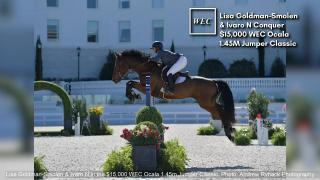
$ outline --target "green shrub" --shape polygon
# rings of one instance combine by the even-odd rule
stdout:
[[[103,171],[107,177],[110,173],[115,172],[130,172],[134,171],[134,167],[132,159],[132,154],[131,156],[132,151],[132,147],[128,145],[129,146],[122,147],[121,149],[117,151],[113,151],[109,154],[107,159],[103,165]]]
[[[250,137],[250,128],[241,128],[238,130],[236,130],[235,135],[244,135]]]
[[[268,138],[271,139],[272,139],[273,134],[278,132],[282,132],[283,130],[279,127],[275,127],[277,128],[272,128],[268,130]]]
[[[198,71],[198,75],[201,76],[208,78],[224,78],[228,76],[228,72],[226,68],[222,62],[220,60],[216,59],[208,59],[210,60],[205,60],[199,67]]]
[[[45,165],[43,161],[44,156],[35,156],[34,159],[34,167],[35,179],[42,179],[48,172],[48,170]]]
[[[249,96],[247,100],[248,109],[249,113],[249,119],[251,120],[255,120],[257,115],[258,114],[260,113],[262,118],[265,119],[268,115],[268,106],[270,102],[269,100],[264,94],[256,92],[257,91],[252,91]]]
[[[101,135],[112,135],[113,133],[113,129],[109,127],[108,123],[104,122],[102,122]]]
[[[160,149],[160,158],[158,164],[158,171],[161,172],[168,172],[181,173],[185,172],[187,163],[189,159],[187,157],[186,151],[184,147],[183,146],[179,144],[178,140],[174,139],[176,140],[171,140],[164,143],[164,147]]]
[[[187,163],[189,159],[187,157],[186,151],[184,147],[178,143],[176,139],[165,142],[162,146],[160,150],[160,157],[158,160],[158,165],[157,172],[166,172],[181,173],[185,172]],[[114,173],[121,172],[131,172],[135,170],[134,165],[132,159],[132,147],[129,145],[124,147],[117,151],[112,151],[108,156],[103,166],[103,171],[105,174],[107,176]]]
[[[242,134],[238,134],[240,135],[235,136],[235,144],[238,145],[243,146],[250,145],[251,141],[250,137],[246,135]]]
[[[244,146],[246,145],[250,145],[251,143],[251,139],[252,133],[250,129],[251,128],[241,128],[241,129],[236,131],[235,134],[235,144],[238,145]]]
[[[232,63],[229,68],[229,75],[232,77],[237,77],[235,78],[244,77],[242,78],[249,77],[257,77],[258,75],[258,73],[254,62],[250,60],[243,59],[241,60],[237,60]]]
[[[278,146],[285,146],[286,144],[286,137],[284,132],[283,130],[279,132],[275,132],[272,137],[272,141],[271,139],[273,145]]]
[[[162,116],[158,110],[154,107],[151,107],[147,106],[142,108],[138,111],[136,118],[136,124],[138,124],[145,121],[149,121],[154,123],[158,126],[160,126],[161,125],[163,121]]]
[[[218,132],[214,127],[210,126],[205,126],[207,127],[201,127],[197,129],[197,135],[216,135]]]
[[[45,81],[35,81],[34,84],[34,91],[47,90],[51,91],[57,94],[61,99],[63,103],[64,115],[64,134],[69,135],[73,134],[72,133],[72,102],[67,92],[57,84]]]
[[[245,127],[247,128],[242,128],[236,131],[236,135],[240,135],[241,134],[247,136],[251,139],[256,139],[257,137],[254,131],[251,127]]]

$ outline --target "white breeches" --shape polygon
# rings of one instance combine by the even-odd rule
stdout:
[[[171,74],[175,75],[174,74],[180,71],[186,67],[187,63],[187,58],[185,56],[181,56],[173,66],[172,64],[172,67],[168,70],[167,75]]]

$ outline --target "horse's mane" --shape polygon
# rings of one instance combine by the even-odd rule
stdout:
[[[135,58],[137,59],[141,59],[145,60],[150,58],[150,55],[140,51],[132,49],[128,50],[126,50],[121,53],[122,56],[127,57]]]
[[[156,69],[160,69],[162,68],[158,67],[157,63],[153,61],[149,61],[150,57],[150,55],[146,53],[136,50],[132,49],[128,50],[126,50],[121,53],[121,56],[129,58],[136,59],[134,60],[140,63],[144,63],[148,62],[148,64],[150,64],[152,68],[155,67]]]

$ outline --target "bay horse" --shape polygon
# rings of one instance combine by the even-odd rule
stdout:
[[[200,107],[204,109],[210,113],[213,119],[221,119],[226,135],[233,143],[234,139],[234,128],[231,126],[235,123],[234,102],[232,93],[228,85],[225,81],[217,80],[213,80],[197,76],[192,76],[181,83],[175,84],[175,89],[174,94],[166,94],[160,90],[164,86],[164,82],[161,77],[162,67],[157,63],[150,60],[150,56],[137,50],[126,50],[121,53],[114,53],[115,57],[115,63],[112,76],[112,80],[116,83],[120,82],[123,77],[126,76],[129,71],[135,71],[139,76],[140,82],[133,81],[131,80],[126,83],[126,95],[132,102],[139,96],[131,89],[133,88],[145,94],[145,76],[150,73],[151,77],[151,95],[158,98],[167,99],[179,99],[191,97],[196,100]]]

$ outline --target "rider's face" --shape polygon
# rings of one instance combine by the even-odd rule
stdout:
[[[159,49],[154,47],[153,50],[155,53],[158,53]]]

